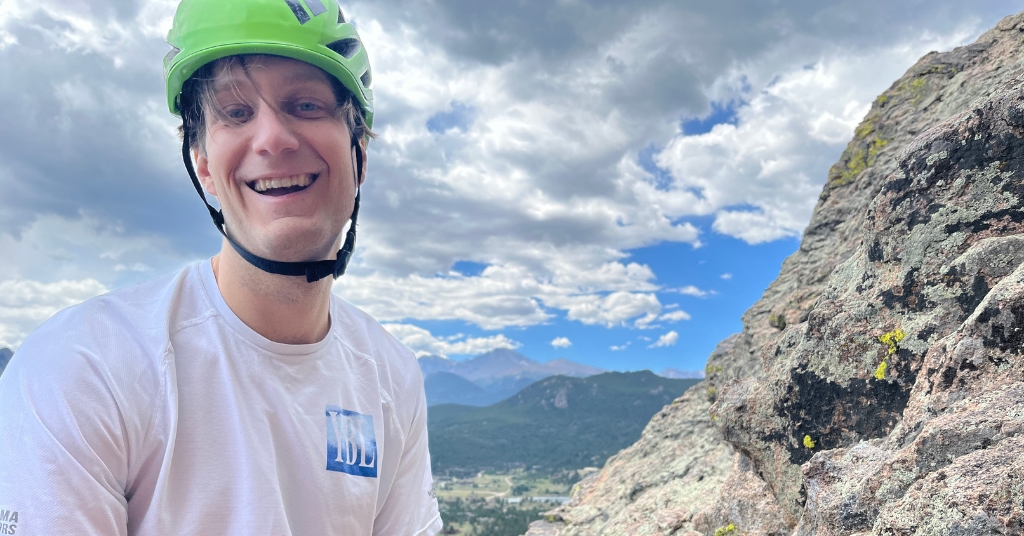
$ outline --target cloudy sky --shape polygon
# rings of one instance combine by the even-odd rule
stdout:
[[[334,291],[375,316],[417,353],[463,358],[497,348],[512,348],[541,361],[561,357],[610,369],[700,369],[716,342],[741,328],[738,319],[777,274],[782,260],[796,249],[827,173],[873,100],[924,53],[966,45],[1004,16],[1024,9],[1022,2],[942,0],[687,0],[482,2],[465,0],[372,0],[343,4],[367,45],[373,67],[377,113],[356,258]],[[108,290],[172,272],[214,254],[221,244],[179,161],[174,119],[165,109],[160,64],[176,0],[0,0],[0,345],[16,349],[27,334],[56,311]]]

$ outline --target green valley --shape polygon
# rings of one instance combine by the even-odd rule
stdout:
[[[510,398],[487,407],[475,407],[445,404],[430,407],[428,411],[428,428],[433,471],[436,475],[469,476],[485,470],[500,471],[521,468],[549,473],[603,465],[607,458],[636,441],[645,425],[654,414],[700,380],[663,378],[648,371],[622,373],[613,372],[582,378],[554,376],[536,382]]]

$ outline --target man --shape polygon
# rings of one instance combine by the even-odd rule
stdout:
[[[225,240],[219,255],[170,277],[119,290],[58,313],[25,340],[0,382],[0,535],[123,534],[156,535],[190,534],[403,535],[433,534],[442,529],[430,473],[422,379],[414,356],[368,316],[331,294],[331,277],[343,274],[352,249],[373,113],[369,64],[360,39],[333,0],[183,0],[168,39],[174,48],[165,59],[169,107],[183,118],[183,157],[198,192],[216,196],[223,212],[209,209]],[[341,232],[350,225],[340,252]]]

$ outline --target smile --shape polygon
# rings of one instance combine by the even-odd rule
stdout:
[[[281,196],[301,191],[307,188],[320,177],[318,173],[310,173],[270,179],[260,179],[247,182],[247,186],[254,191],[262,195],[277,196]]]

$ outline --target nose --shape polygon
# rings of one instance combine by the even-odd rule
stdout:
[[[289,151],[297,150],[299,143],[298,139],[293,133],[286,119],[282,121],[281,112],[262,102],[253,121],[255,131],[252,142],[252,151],[261,155],[277,155]]]

